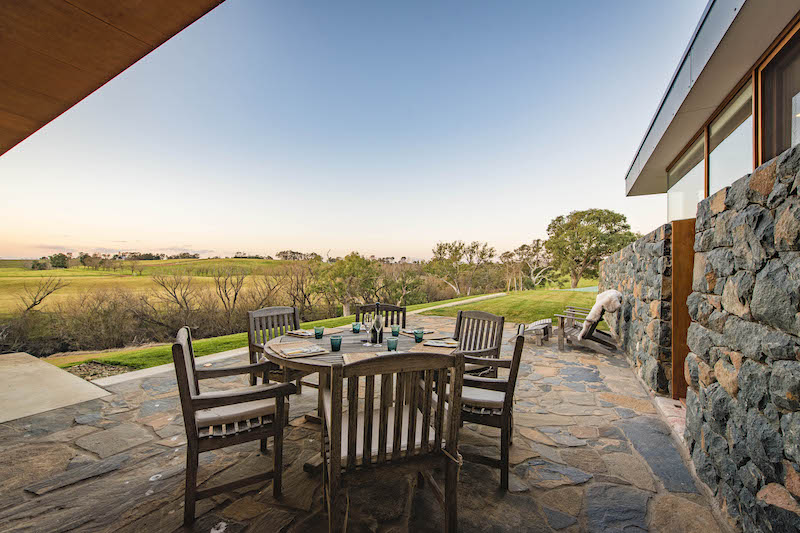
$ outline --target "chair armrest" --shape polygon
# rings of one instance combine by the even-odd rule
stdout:
[[[499,348],[487,348],[489,349],[471,350],[460,350],[456,349],[453,353],[457,353],[462,354],[466,357],[488,357],[496,359],[499,355]]]
[[[567,309],[566,308],[565,313],[569,315],[577,315],[588,316],[589,312],[589,311],[578,310],[574,309]]]
[[[476,357],[469,355],[464,354],[464,362],[467,363],[478,364],[484,366],[491,367],[495,367],[510,368],[512,363],[512,359],[505,359],[489,357],[490,358],[482,357]]]
[[[249,348],[250,352],[258,352],[263,353],[265,350],[264,345],[251,343],[250,345],[249,343]]]
[[[575,320],[582,323],[582,322],[586,320],[587,319],[578,316],[572,315],[565,315],[557,314],[553,316],[560,318],[561,319],[570,319]]]
[[[230,367],[215,369],[197,369],[195,370],[198,380],[223,377],[234,375],[245,374],[262,373],[269,370],[275,366],[269,362],[254,363],[256,364],[239,365]]]
[[[274,383],[272,384],[255,386],[239,389],[203,393],[192,396],[192,405],[194,409],[205,409],[229,405],[233,405],[246,402],[287,396],[296,392],[296,386],[291,383]]]
[[[482,377],[478,376],[464,375],[463,386],[477,388],[499,391],[506,391],[508,387],[508,379]]]

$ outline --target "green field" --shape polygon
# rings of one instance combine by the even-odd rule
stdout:
[[[95,361],[107,364],[126,366],[138,369],[146,368],[172,362],[171,345],[164,344],[146,348],[130,349],[92,353],[79,353],[53,357],[44,360],[61,367],[65,368],[89,361]],[[247,333],[238,333],[229,335],[204,339],[194,340],[193,345],[196,357],[213,354],[247,346]],[[300,324],[304,328],[310,328],[315,326],[334,327],[352,323],[355,318],[354,314],[347,316],[321,320]],[[447,303],[455,302],[476,297],[472,295],[446,300],[408,306],[407,310],[412,311]]]
[[[20,298],[27,288],[35,287],[41,278],[52,277],[62,278],[69,284],[52,295],[42,304],[42,309],[46,310],[74,296],[93,290],[106,290],[119,288],[145,292],[155,287],[152,278],[153,274],[187,271],[196,276],[195,283],[202,284],[211,284],[210,272],[219,267],[238,266],[250,272],[259,271],[268,271],[277,267],[281,262],[273,260],[245,259],[195,259],[140,261],[136,265],[142,268],[141,274],[131,275],[130,262],[122,262],[122,269],[114,271],[96,270],[84,267],[74,267],[66,269],[33,270],[23,267],[27,261],[0,259],[0,316],[11,314],[18,309]]]
[[[500,297],[473,303],[467,303],[463,305],[424,312],[423,315],[449,316],[456,317],[458,310],[478,310],[488,312],[505,317],[506,323],[527,323],[546,318],[551,318],[558,314],[563,314],[565,306],[572,305],[589,308],[594,304],[596,293],[566,291],[562,290],[536,290],[516,292]]]

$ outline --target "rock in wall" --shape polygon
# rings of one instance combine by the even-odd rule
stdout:
[[[636,367],[639,374],[654,391],[665,393],[669,392],[672,373],[671,366],[671,225],[667,223],[601,262],[599,287],[600,291],[615,289],[623,294],[622,307],[617,315],[604,315],[621,348]]]
[[[684,367],[689,389],[687,396],[686,440],[699,476],[716,494],[723,509],[745,531],[797,531],[800,526],[800,466],[800,283],[800,147],[790,150],[698,204],[692,293],[687,301],[692,322],[688,332],[689,353]]]

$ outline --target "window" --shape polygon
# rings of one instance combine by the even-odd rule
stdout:
[[[697,203],[703,199],[705,194],[704,140],[702,135],[675,164],[668,173],[667,193],[668,221],[691,218],[695,218],[697,209]]]
[[[752,101],[753,97],[752,84],[748,84],[738,93],[711,124],[709,132],[709,193],[712,194],[736,181],[753,170],[753,134]]]
[[[800,143],[800,33],[796,33],[780,50],[761,71],[761,99],[763,139],[761,160],[765,162],[773,158],[794,145]]]

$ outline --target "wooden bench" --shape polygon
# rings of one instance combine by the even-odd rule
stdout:
[[[601,312],[600,316],[596,322],[589,321],[589,327],[583,338],[578,337],[583,328],[586,317],[582,312],[568,308],[564,315],[556,315],[559,319],[558,344],[559,350],[563,351],[565,348],[565,341],[570,344],[582,346],[607,355],[612,356],[617,353],[617,345],[613,338],[610,334],[596,330],[597,325],[602,321],[605,311]]]
[[[523,336],[526,334],[532,334],[539,346],[543,346],[544,341],[549,341],[550,336],[552,333],[552,320],[548,318],[549,319],[542,319],[529,324],[519,324],[517,334],[519,336]]]

